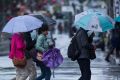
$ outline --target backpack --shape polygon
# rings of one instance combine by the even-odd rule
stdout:
[[[78,47],[77,43],[78,45],[76,37],[79,31],[78,31],[75,36],[74,35],[68,47],[67,54],[68,58],[69,58],[73,61],[77,60],[80,54],[80,49],[79,51]]]

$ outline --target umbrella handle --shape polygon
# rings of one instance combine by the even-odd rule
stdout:
[[[55,72],[54,72],[55,68],[53,68],[53,78],[55,78]],[[54,63],[54,60],[53,60],[53,67],[55,63]],[[54,54],[53,54],[53,59],[54,59],[55,56],[54,56]],[[54,53],[54,52],[53,52]]]
[[[55,73],[53,68],[53,78],[55,78]]]

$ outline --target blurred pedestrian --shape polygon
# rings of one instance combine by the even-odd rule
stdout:
[[[61,34],[63,33],[63,27],[61,21],[58,25],[58,29],[60,35]]]
[[[110,55],[114,53],[114,50],[116,54],[115,54],[117,59],[119,59],[120,57],[120,44],[119,46],[120,42],[120,26],[118,24],[120,23],[116,22],[115,26],[115,30],[114,28],[111,33],[111,37],[110,42],[109,51],[105,59],[105,60],[109,62],[109,59]]]
[[[92,43],[93,38],[94,34],[88,31],[83,29],[84,28],[80,28],[80,29],[77,35],[77,40],[79,51],[80,49],[79,54],[80,54],[77,60],[77,61],[79,65],[79,67],[81,71],[81,76],[82,74],[81,78],[78,79],[80,80],[91,80],[91,76],[90,61],[91,57],[90,54],[93,48],[93,45],[91,45]]]
[[[39,34],[37,39],[36,46],[36,50],[40,53],[38,54],[37,55],[37,56],[41,56],[43,53],[44,52],[48,50],[49,46],[48,42],[47,41],[48,29],[48,25],[44,24],[43,25],[40,29],[39,31],[40,35]],[[51,76],[51,72],[50,68],[45,66],[43,62],[39,60],[36,60],[36,63],[39,68],[40,66],[41,71],[41,75],[35,80],[40,80],[45,79],[46,80],[50,80]]]

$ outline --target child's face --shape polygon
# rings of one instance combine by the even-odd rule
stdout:
[[[47,35],[48,35],[48,31],[44,31],[44,34]]]

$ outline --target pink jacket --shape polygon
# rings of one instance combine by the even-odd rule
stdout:
[[[9,58],[13,59],[14,56],[19,59],[25,58],[24,57],[25,53],[24,55],[25,51],[25,49],[26,47],[24,39],[22,35],[17,33],[16,33],[14,34],[13,34],[11,42],[11,49],[9,54]]]

